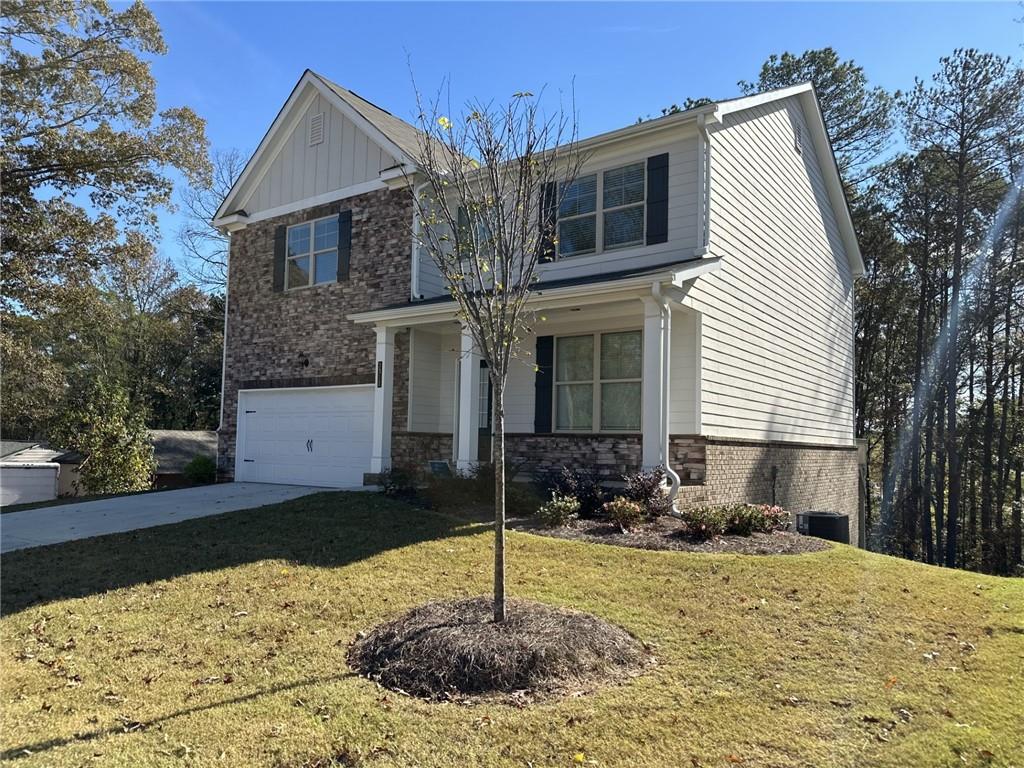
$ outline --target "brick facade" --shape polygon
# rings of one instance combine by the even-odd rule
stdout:
[[[375,337],[373,328],[346,320],[347,315],[409,300],[410,285],[409,230],[413,206],[407,191],[378,191],[254,223],[231,235],[228,306],[222,424],[219,433],[218,464],[222,478],[233,476],[236,429],[237,392],[241,388],[371,383],[374,379]],[[344,210],[353,211],[351,262],[349,280],[290,291],[273,291],[274,228],[334,214]]]

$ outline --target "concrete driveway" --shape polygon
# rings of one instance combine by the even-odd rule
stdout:
[[[226,483],[215,485],[165,491],[34,509],[0,515],[0,552],[39,546],[174,523],[191,519],[274,504],[317,492],[336,489],[254,483]]]

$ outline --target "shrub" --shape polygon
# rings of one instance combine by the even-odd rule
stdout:
[[[604,513],[625,532],[637,526],[645,518],[645,512],[640,503],[621,496],[617,496],[612,500],[603,505]]]
[[[416,474],[414,470],[402,467],[393,467],[378,474],[378,485],[385,496],[396,498],[409,498],[417,494]]]
[[[704,538],[724,534],[746,536],[756,532],[768,532],[785,529],[789,522],[789,513],[780,507],[769,505],[735,504],[731,505],[709,506],[683,510],[681,516],[688,534]]]
[[[183,474],[190,484],[195,485],[202,485],[214,483],[216,479],[216,462],[211,458],[204,455],[197,455],[184,467]]]
[[[506,485],[506,515],[512,517],[524,517],[534,515],[542,504],[542,500],[531,487],[522,483],[511,482]]]
[[[100,381],[79,392],[61,406],[58,420],[48,437],[50,442],[65,449],[77,451],[85,457],[79,469],[84,490],[88,494],[113,494],[145,490],[151,487],[156,467],[144,409],[132,403],[122,387],[105,381]]]
[[[561,495],[554,491],[550,500],[541,506],[537,511],[537,517],[541,522],[549,527],[556,527],[565,525],[578,516],[580,509],[580,502],[575,496]]]
[[[563,467],[558,470],[544,474],[537,480],[543,492],[574,497],[579,501],[579,516],[586,518],[598,517],[602,511],[602,507],[607,495],[596,472],[587,468],[572,469]]]
[[[639,504],[645,514],[651,517],[655,517],[668,514],[673,507],[664,487],[665,473],[663,468],[659,467],[650,471],[624,474],[625,488],[623,494],[624,498]]]

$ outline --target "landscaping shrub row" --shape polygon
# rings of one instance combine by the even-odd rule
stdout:
[[[666,493],[664,469],[623,474],[621,487],[612,490],[606,487],[596,472],[587,468],[563,468],[534,476],[531,483],[513,482],[523,468],[514,464],[506,467],[506,509],[509,517],[534,517],[541,524],[552,528],[570,525],[578,519],[603,520],[613,524],[625,533],[661,516],[673,513],[672,504]],[[404,468],[396,468],[381,474],[379,484],[384,494],[442,511],[456,511],[493,503],[495,487],[493,465],[481,464],[469,471],[444,477]],[[753,534],[785,530],[789,524],[790,514],[780,507],[771,505],[731,504],[686,509],[675,514],[683,522],[686,535],[699,539],[725,535],[749,536]]]

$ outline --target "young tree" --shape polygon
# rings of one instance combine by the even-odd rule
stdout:
[[[538,262],[549,258],[556,248],[554,217],[568,183],[575,179],[580,164],[575,113],[560,111],[553,117],[544,117],[537,98],[529,93],[516,93],[507,104],[473,102],[458,116],[440,112],[437,99],[427,106],[418,95],[420,136],[418,173],[410,181],[417,218],[416,239],[436,265],[457,308],[457,315],[488,366],[493,395],[493,439],[492,458],[495,480],[494,621],[505,621],[505,552],[504,392],[508,369],[520,349],[520,341],[529,324],[528,302]]]

